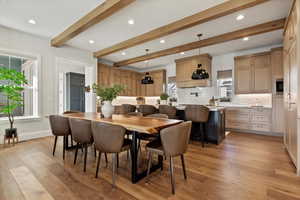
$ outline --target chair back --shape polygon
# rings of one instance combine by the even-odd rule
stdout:
[[[122,104],[121,108],[122,107],[121,111],[122,109],[122,114],[126,114],[129,113],[137,111],[136,110],[136,106],[129,104]]]
[[[194,122],[203,123],[207,122],[209,117],[209,114],[210,110],[206,106],[200,105],[187,105],[185,109],[185,116],[186,120]]]
[[[50,125],[53,135],[58,136],[62,136],[69,135],[70,133],[70,128],[68,118],[58,115],[50,115],[49,119],[50,123]]]
[[[80,119],[74,118],[69,118],[69,122],[70,124],[72,137],[75,142],[82,144],[92,143],[93,141],[93,139],[91,127],[91,121],[87,120]]]
[[[176,119],[176,114],[177,110],[176,107],[167,105],[160,105],[159,108],[159,113],[165,114],[169,116],[167,117],[171,119]]]
[[[141,117],[144,115],[142,113],[138,112],[129,112],[131,113],[127,113],[126,115],[131,116],[136,116]]]
[[[124,139],[124,137],[126,130],[125,128],[121,126],[98,122],[93,121],[92,124],[92,131],[94,139],[96,149],[97,149],[102,152],[111,153],[116,153],[120,152],[123,145]]]
[[[162,143],[163,148],[166,155],[167,156],[176,156],[184,154],[187,150],[190,137],[192,123],[191,121],[187,121],[187,122],[180,123],[180,124],[169,127],[162,130],[161,129],[160,135]]]
[[[147,117],[157,118],[168,119],[168,115],[159,113],[157,113],[155,114],[147,115]]]
[[[140,105],[139,108],[139,112],[140,112],[144,115],[142,116],[146,116],[152,114],[157,113],[157,110],[155,106],[151,105],[150,105],[142,104],[144,105]]]

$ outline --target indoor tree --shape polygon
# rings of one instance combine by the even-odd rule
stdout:
[[[4,114],[8,117],[10,125],[10,129],[6,129],[6,136],[10,137],[13,135],[11,134],[16,134],[16,130],[13,125],[14,125],[14,110],[19,107],[23,105],[22,91],[24,90],[24,86],[28,83],[23,73],[17,71],[13,69],[9,69],[1,66],[0,71],[0,93],[6,98],[6,102],[2,105],[0,105],[0,113]]]

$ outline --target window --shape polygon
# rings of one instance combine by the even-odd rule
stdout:
[[[28,82],[28,83],[22,93],[23,99],[23,106],[18,107],[14,112],[14,116],[21,117],[38,116],[38,87],[37,64],[37,59],[35,58],[7,54],[0,51],[0,67],[4,67],[6,68],[13,69],[24,74]],[[6,96],[0,93],[0,106],[6,104]],[[7,117],[3,114],[0,114],[0,117]],[[0,83],[1,85],[1,80]]]
[[[218,71],[217,73],[217,77],[218,91],[221,103],[222,102],[230,102],[232,97],[232,70],[226,70],[222,71]]]

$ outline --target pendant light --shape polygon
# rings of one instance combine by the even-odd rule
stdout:
[[[149,73],[150,72],[146,72],[145,77],[141,80],[141,84],[153,84],[154,82],[152,78]],[[150,61],[145,61],[145,68],[149,67],[148,66],[148,62]],[[149,49],[144,50],[146,51],[146,55],[148,55]]]
[[[210,73],[206,72],[206,70],[201,67],[203,67],[201,63],[198,63],[197,69],[192,73],[192,77],[190,77],[194,80],[202,80],[207,79],[209,78],[209,74]],[[197,36],[200,42],[202,34],[198,34]],[[199,47],[199,57],[201,53],[200,48]]]

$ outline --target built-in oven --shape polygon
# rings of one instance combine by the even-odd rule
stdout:
[[[278,95],[282,95],[284,90],[284,83],[283,79],[276,79],[276,84],[275,82],[276,90],[276,94]]]

